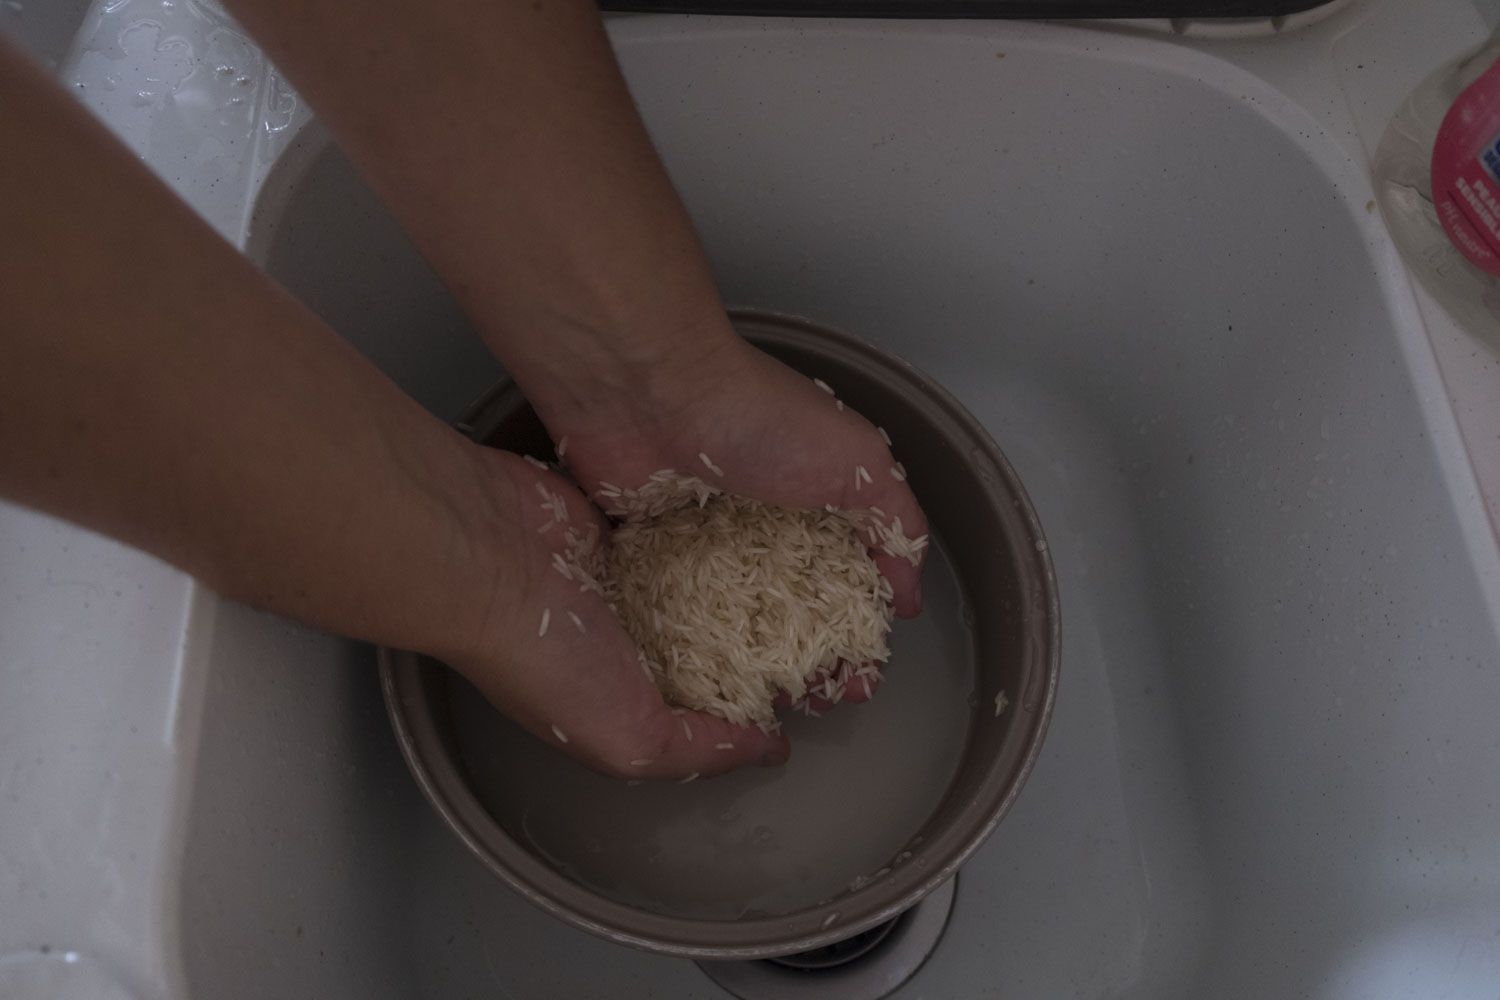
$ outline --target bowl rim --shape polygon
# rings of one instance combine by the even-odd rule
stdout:
[[[880,376],[943,425],[944,437],[965,439],[968,452],[988,459],[997,477],[988,489],[987,503],[1000,510],[1002,501],[1024,536],[1017,556],[1032,563],[1024,581],[1036,589],[1022,626],[1028,633],[1025,673],[1013,717],[1023,719],[1023,750],[1013,769],[1001,774],[1000,754],[989,761],[975,794],[942,830],[913,849],[913,860],[883,879],[810,908],[783,915],[736,920],[668,916],[616,901],[565,877],[512,838],[479,802],[446,746],[434,708],[425,695],[419,655],[383,647],[378,650],[379,682],[402,756],[429,803],[474,856],[501,881],[555,918],[614,942],[665,955],[712,960],[770,958],[828,945],[893,918],[949,879],[983,843],[1013,806],[1041,751],[1055,701],[1060,669],[1060,608],[1050,551],[1034,508],[1017,474],[984,427],[942,386],[903,359],[847,333],[802,318],[764,310],[733,309],[728,312],[737,331],[752,342],[804,346],[811,338],[819,347]],[[469,405],[454,425],[471,432],[479,416],[520,389],[506,377]]]

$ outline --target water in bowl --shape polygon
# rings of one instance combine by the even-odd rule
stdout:
[[[941,800],[959,764],[975,711],[976,662],[963,593],[943,548],[934,544],[924,574],[924,614],[895,624],[885,682],[869,704],[840,706],[820,718],[784,715],[793,757],[783,769],[748,768],[723,777],[684,784],[650,782],[634,786],[592,773],[503,718],[464,683],[449,685],[453,723],[465,767],[477,797],[514,838],[574,880],[620,902],[675,916],[703,919],[730,919],[790,913],[839,894],[858,876],[874,874],[905,848]]]

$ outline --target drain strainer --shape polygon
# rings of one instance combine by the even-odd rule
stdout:
[[[877,1000],[888,995],[913,976],[935,948],[946,927],[955,894],[956,877],[936,889],[915,906],[891,920],[831,945],[771,960],[696,963],[713,981],[741,1000]]]

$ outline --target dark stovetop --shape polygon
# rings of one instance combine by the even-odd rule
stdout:
[[[601,0],[602,8],[613,11],[804,16],[946,18],[1252,18],[1284,16],[1320,6],[1328,0]]]

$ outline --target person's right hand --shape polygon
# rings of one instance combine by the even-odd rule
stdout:
[[[465,654],[448,658],[495,706],[537,736],[598,771],[627,778],[681,778],[719,774],[747,764],[780,765],[789,755],[787,739],[754,727],[736,727],[720,717],[669,707],[641,666],[636,647],[603,600],[554,568],[554,555],[566,553],[565,530],[608,529],[600,512],[565,477],[539,469],[514,454],[482,448],[478,457],[491,506],[470,517],[494,561],[493,585],[478,632],[464,643]],[[567,521],[558,525],[536,487],[539,483],[567,508]]]

